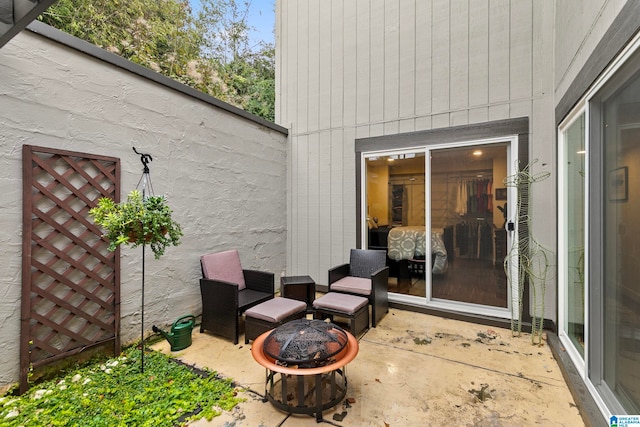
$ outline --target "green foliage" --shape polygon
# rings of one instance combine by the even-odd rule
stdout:
[[[89,211],[90,215],[94,217],[94,222],[107,230],[106,236],[109,241],[109,250],[114,251],[118,245],[125,244],[135,247],[146,244],[150,245],[156,259],[158,259],[164,254],[166,247],[171,245],[176,246],[180,244],[180,238],[183,234],[180,225],[172,219],[172,210],[168,207],[165,196],[149,196],[143,199],[141,192],[137,190],[132,190],[127,197],[127,201],[117,204],[110,198],[101,198],[96,206]]]
[[[46,23],[135,62],[170,76],[182,74],[188,60],[197,57],[200,36],[193,23],[188,2],[175,0],[132,0],[127,2],[108,0],[58,0],[40,19]]]
[[[191,369],[172,360],[160,352],[145,352],[145,370],[141,373],[140,350],[132,346],[119,357],[101,363],[97,362],[70,372],[62,378],[41,383],[21,397],[7,396],[0,398],[0,419],[3,426],[126,426],[175,426],[185,421],[205,418],[209,420],[221,414],[215,409],[230,410],[240,401],[230,380],[218,379],[213,372],[204,371],[206,375],[198,375]]]
[[[231,0],[202,0],[200,9],[195,14],[188,0],[59,0],[37,19],[52,26],[198,90],[249,111],[270,121],[274,121],[275,99],[275,74],[274,49],[271,44],[262,43],[257,46],[249,46],[249,33],[252,29],[247,20],[250,2]]]
[[[235,59],[223,67],[222,72],[223,79],[230,85],[235,96],[234,102],[245,110],[274,122],[275,88],[275,49],[266,47],[259,52],[244,55],[241,59]]]

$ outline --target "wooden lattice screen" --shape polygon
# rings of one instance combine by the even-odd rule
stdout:
[[[40,368],[86,350],[100,346],[113,347],[114,354],[120,351],[119,329],[120,307],[120,276],[119,253],[107,251],[108,244],[101,236],[101,231],[92,221],[88,214],[89,209],[97,204],[99,197],[110,197],[119,202],[120,184],[120,162],[115,158],[24,145],[23,150],[23,247],[20,388],[22,393],[28,389],[28,375],[31,367],[35,372]]]

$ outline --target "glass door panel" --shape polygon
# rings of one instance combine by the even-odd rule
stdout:
[[[584,242],[585,228],[585,117],[583,113],[562,135],[564,143],[564,201],[564,217],[563,221],[565,261],[564,270],[564,313],[563,329],[582,358],[584,358],[584,321],[585,299],[585,246]]]
[[[604,274],[603,293],[603,334],[604,380],[628,413],[640,413],[640,317],[638,308],[640,303],[640,270],[638,261],[640,234],[640,223],[637,218],[640,207],[640,172],[640,76],[640,72],[602,103],[603,188],[601,201],[603,208],[603,236],[604,240],[603,257]]]
[[[488,144],[430,150],[430,226],[431,242],[430,251],[431,299],[468,303],[501,308],[508,308],[508,287],[503,263],[507,252],[507,233],[505,229],[507,208],[507,190],[502,183],[507,175],[508,143]]]
[[[387,251],[387,262],[390,270],[389,291],[398,294],[426,297],[425,274],[425,225],[426,221],[425,194],[425,151],[404,151],[391,154],[365,155],[367,191],[366,195],[367,217],[367,248]]]

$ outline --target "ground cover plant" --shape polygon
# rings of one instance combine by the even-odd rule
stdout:
[[[183,425],[188,421],[203,418],[210,420],[225,410],[231,410],[241,399],[236,396],[235,388],[231,380],[218,378],[213,371],[197,371],[159,352],[151,351],[144,354],[144,373],[140,361],[140,350],[133,347],[124,351],[119,357],[92,363],[69,372],[62,377],[37,384],[22,396],[5,396],[0,398],[0,426],[13,426],[170,426]]]

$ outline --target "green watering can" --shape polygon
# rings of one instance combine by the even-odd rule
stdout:
[[[186,315],[177,319],[173,324],[171,328],[171,333],[168,333],[158,328],[154,324],[152,328],[154,332],[159,333],[171,344],[171,351],[178,351],[189,347],[192,343],[192,330],[195,324],[195,315]]]

